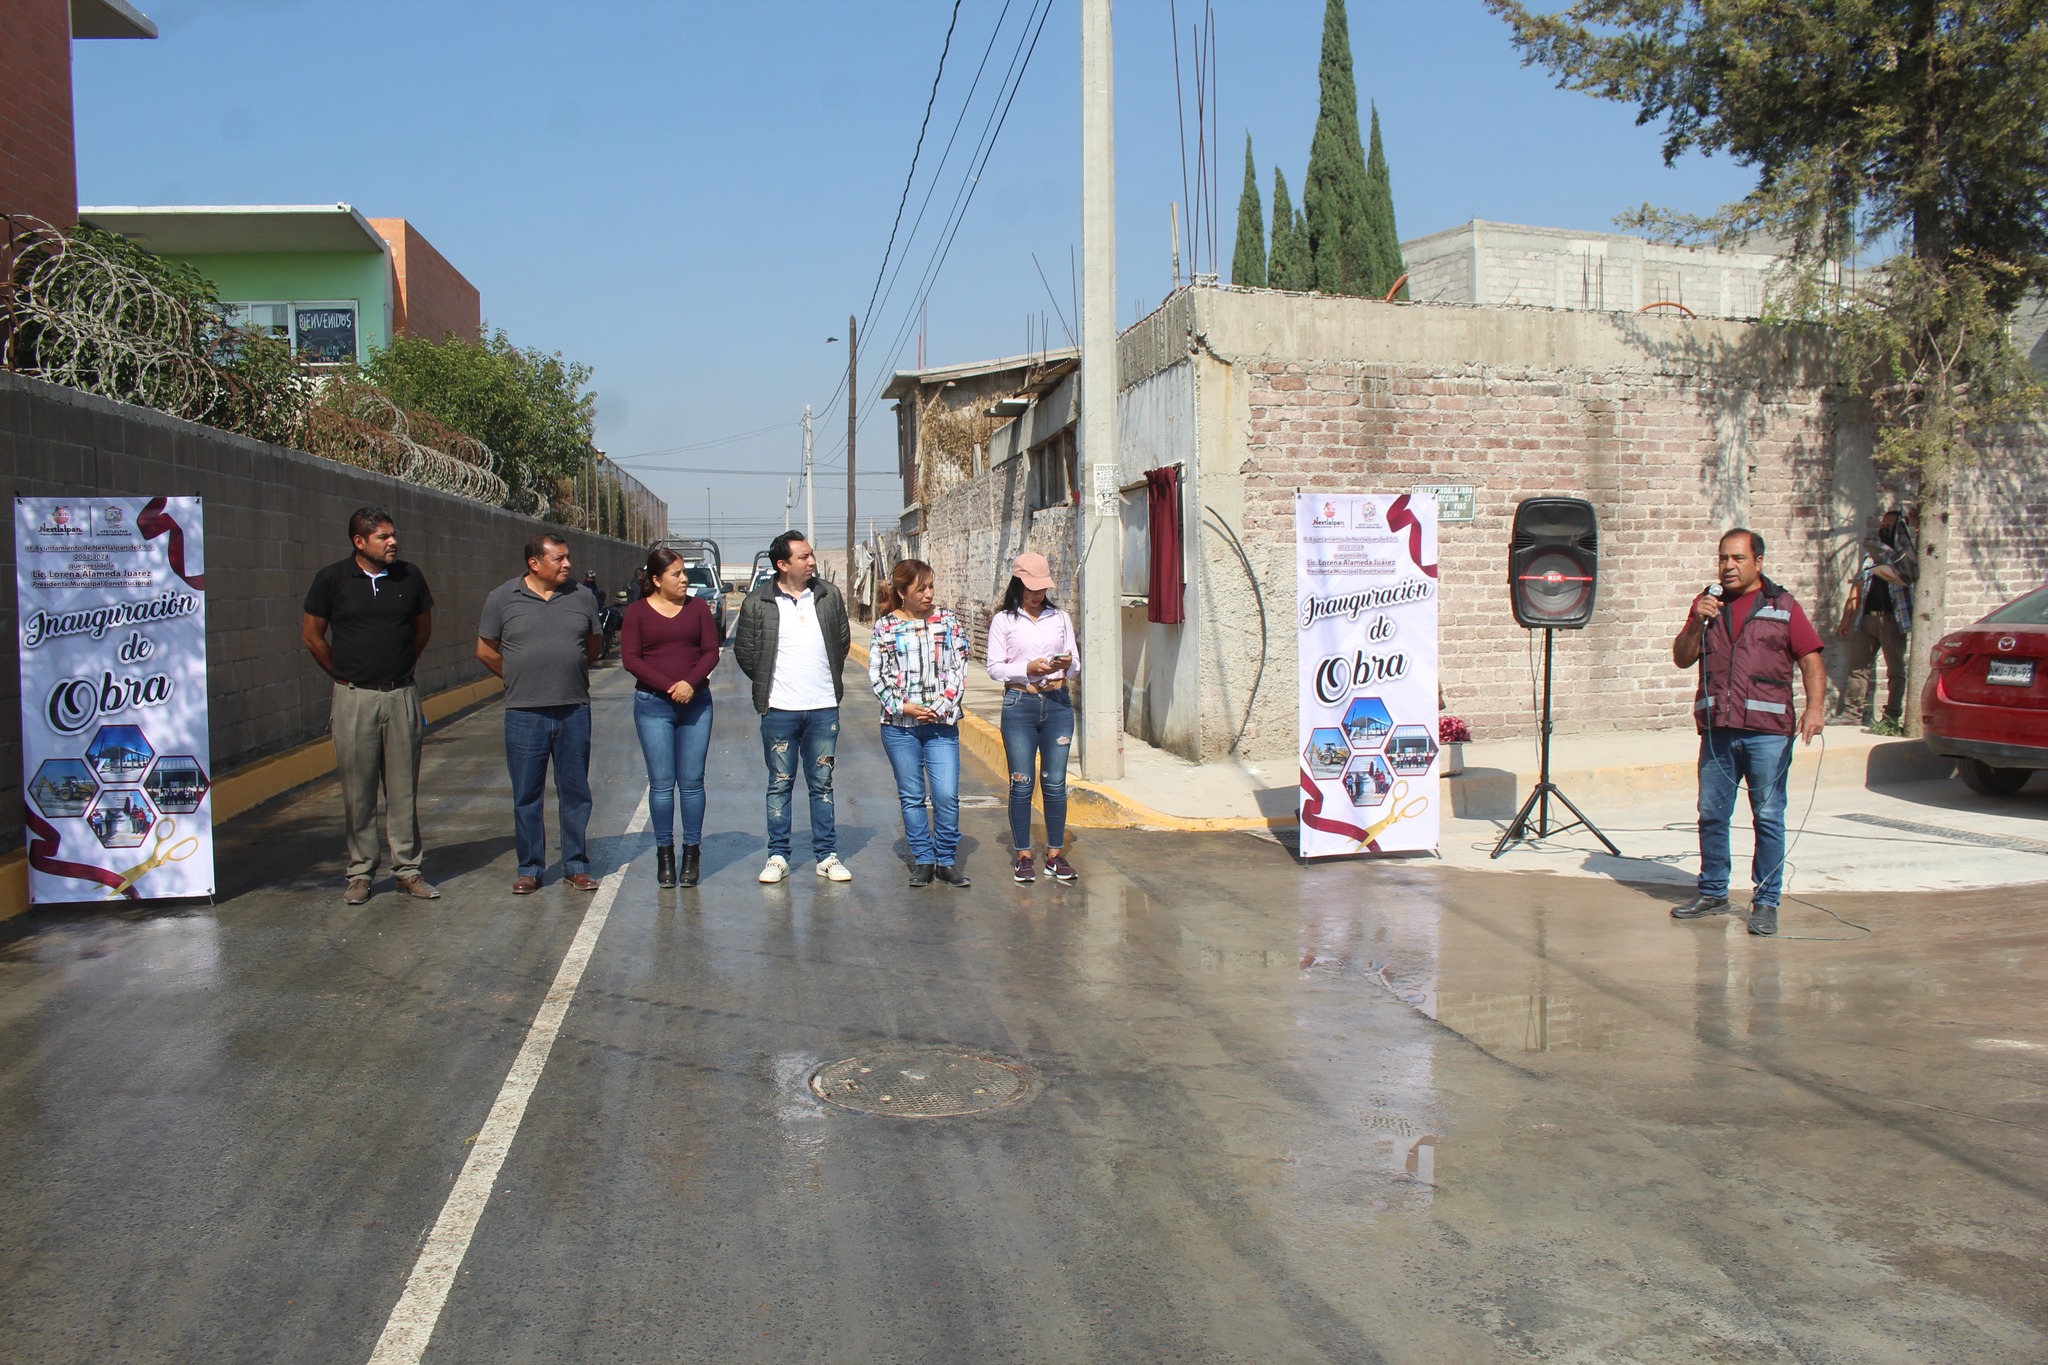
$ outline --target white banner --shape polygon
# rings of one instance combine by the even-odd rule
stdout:
[[[23,771],[30,900],[36,904],[102,898],[153,899],[206,896],[214,893],[201,502],[200,498],[16,498],[15,502]]]
[[[1297,494],[1296,520],[1299,653],[1300,853],[1303,858],[1434,850],[1439,843],[1437,505],[1433,495]]]

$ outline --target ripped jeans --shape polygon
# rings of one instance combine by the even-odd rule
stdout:
[[[839,714],[837,707],[798,711],[770,709],[761,716],[761,738],[770,780],[766,800],[769,854],[789,857],[791,850],[792,823],[791,800],[797,768],[801,764],[809,796],[812,843],[815,857],[820,861],[836,851],[836,825],[832,788]]]
[[[1066,775],[1076,721],[1069,690],[1062,689],[1036,694],[1009,688],[1004,693],[1001,728],[1010,776],[1009,813],[1014,850],[1025,853],[1032,848],[1031,829],[1034,785],[1042,794],[1048,848],[1063,848],[1067,805]]]

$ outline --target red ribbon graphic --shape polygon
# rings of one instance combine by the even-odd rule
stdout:
[[[1304,825],[1322,832],[1344,836],[1364,843],[1364,852],[1381,853],[1376,840],[1372,839],[1368,830],[1322,815],[1323,793],[1310,774],[1304,769],[1300,777],[1300,785],[1306,797],[1300,817]]]
[[[1422,532],[1419,519],[1409,508],[1410,495],[1403,494],[1398,496],[1389,509],[1387,517],[1388,530],[1395,532],[1405,529],[1409,532],[1409,552],[1412,560],[1422,572],[1432,578],[1438,577],[1438,564],[1425,564],[1421,562],[1422,546]]]
[[[205,589],[204,573],[195,576],[187,574],[185,566],[185,545],[184,534],[178,522],[167,510],[167,498],[157,497],[147,504],[135,523],[146,541],[168,533],[168,557],[170,566],[175,573],[192,587],[202,593]]]
[[[33,811],[26,811],[26,822],[33,838],[29,848],[29,863],[34,870],[53,875],[93,882],[111,888],[119,887],[123,879],[119,874],[97,866],[60,860],[56,856],[62,843],[59,832]],[[132,883],[121,894],[129,899],[140,899]]]

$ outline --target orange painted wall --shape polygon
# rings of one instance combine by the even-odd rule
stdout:
[[[76,222],[77,196],[73,109],[69,0],[0,0],[0,213],[32,215],[61,228]]]
[[[479,339],[482,324],[479,291],[407,221],[399,218],[371,218],[371,227],[388,242],[394,277],[392,331],[435,340],[451,333],[471,340]]]

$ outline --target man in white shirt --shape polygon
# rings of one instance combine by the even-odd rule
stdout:
[[[734,659],[751,681],[768,772],[767,815],[769,858],[758,880],[775,884],[788,878],[792,836],[791,796],[799,764],[808,790],[816,875],[837,882],[851,881],[851,872],[838,860],[832,786],[842,686],[841,674],[850,644],[850,628],[843,597],[832,585],[815,575],[815,553],[800,533],[784,532],[769,547],[777,577],[762,582],[743,600],[734,637]]]

